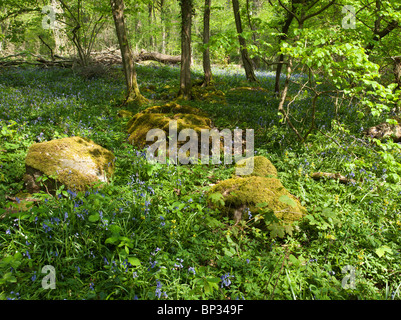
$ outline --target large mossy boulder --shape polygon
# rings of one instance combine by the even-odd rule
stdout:
[[[275,216],[283,222],[283,224],[288,224],[301,219],[306,212],[306,210],[295,197],[288,192],[288,191],[277,178],[271,178],[256,176],[249,176],[247,177],[235,178],[224,180],[215,185],[210,189],[208,194],[210,200],[210,195],[215,194],[221,194],[224,205],[220,202],[208,202],[211,207],[219,209],[222,214],[235,220],[236,222],[242,219],[248,219],[248,211],[254,216],[261,212],[260,211],[257,204],[267,204],[267,208],[273,211]]]
[[[249,168],[250,173],[248,174],[240,175],[243,177],[251,176],[268,177],[277,177],[277,170],[274,165],[270,162],[270,160],[263,156],[254,156],[252,161],[248,161],[252,158],[246,159],[242,159],[236,163],[235,168]]]
[[[83,191],[99,182],[108,182],[114,170],[114,157],[113,153],[88,139],[79,137],[67,137],[69,138],[58,139],[40,143],[36,143],[31,146],[28,151],[25,162],[26,166],[26,172],[24,179],[27,189],[29,193],[39,192],[41,189],[40,183],[37,182],[37,178],[43,175],[52,177],[46,180],[45,185],[45,191],[53,193],[58,186],[64,185],[66,189],[78,191]]]
[[[128,141],[135,146],[139,148],[144,148],[145,146],[153,143],[153,141],[146,141],[146,134],[152,129],[162,129],[166,134],[167,138],[169,134],[169,127],[170,121],[175,120],[177,121],[177,127],[176,129],[178,133],[184,129],[192,129],[196,131],[200,141],[200,135],[201,129],[212,129],[212,121],[204,112],[196,108],[188,106],[184,106],[174,103],[169,103],[165,105],[150,107],[135,115],[127,124],[128,132],[130,134]]]

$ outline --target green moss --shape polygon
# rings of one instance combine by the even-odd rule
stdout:
[[[165,114],[171,116],[175,114],[195,114],[200,116],[207,117],[207,114],[201,110],[190,106],[180,105],[176,103],[172,102],[159,106],[152,106],[140,112],[143,113],[160,113]]]
[[[108,178],[113,174],[114,168],[113,163],[114,155],[109,151],[96,144],[91,140],[79,137],[71,137],[33,144],[29,149],[25,162],[27,167],[32,168],[41,172],[48,176],[53,176],[59,182],[65,185],[72,190],[85,190],[87,186],[99,181],[102,176]]]
[[[205,101],[211,103],[227,104],[224,92],[215,89],[214,86],[200,87],[202,86],[193,86],[191,91],[193,99],[198,100]]]
[[[117,114],[118,114],[118,117],[123,118],[132,118],[134,114],[133,113],[133,112],[126,110],[122,110],[124,109],[120,110],[119,110]]]
[[[241,215],[245,208],[249,208],[250,212],[254,215],[258,213],[257,204],[267,203],[268,208],[273,211],[277,218],[281,219],[285,223],[290,223],[300,219],[306,213],[306,209],[302,207],[298,200],[288,192],[278,179],[255,176],[241,178],[234,178],[223,181],[212,187],[208,194],[217,193],[222,193],[224,200],[224,206],[217,207],[223,214],[235,219],[240,219]],[[296,206],[293,207],[279,200],[284,194],[296,202]],[[216,205],[209,204],[213,207]]]
[[[175,120],[177,121],[177,134],[184,129],[194,129],[199,135],[202,128],[203,129],[211,129],[212,123],[205,113],[198,109],[188,106],[182,106],[175,103],[171,103],[161,106],[155,106],[148,108],[134,116],[127,124],[128,132],[130,134],[128,141],[141,149],[148,144],[154,143],[151,141],[146,141],[146,134],[152,129],[161,129],[166,133],[166,137],[168,137],[169,131],[169,125],[170,121]]]
[[[263,156],[256,156],[252,158],[254,159],[253,167],[253,170],[251,174],[247,175],[242,175],[242,177],[252,176],[269,177],[277,177],[277,170],[274,166],[270,161],[270,160]],[[242,159],[236,163],[236,167],[243,168],[244,168],[246,164],[246,160]]]

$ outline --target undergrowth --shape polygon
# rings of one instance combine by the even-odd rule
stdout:
[[[66,69],[2,69],[0,76],[0,264],[0,299],[317,299],[399,299],[401,279],[399,264],[401,219],[400,214],[401,187],[398,181],[391,179],[390,173],[397,173],[400,154],[396,147],[385,150],[363,138],[362,130],[374,122],[370,117],[355,122],[357,109],[345,108],[336,112],[333,103],[328,97],[318,101],[317,128],[305,144],[297,143],[294,135],[281,121],[277,114],[278,101],[273,94],[274,77],[268,73],[258,73],[259,85],[267,91],[238,91],[231,88],[247,86],[242,73],[214,70],[215,87],[224,93],[225,102],[193,101],[189,103],[208,112],[219,128],[255,129],[255,152],[270,159],[277,168],[281,182],[308,209],[308,215],[283,237],[274,237],[256,227],[252,219],[235,226],[233,221],[220,217],[219,212],[208,207],[206,194],[211,185],[230,177],[233,171],[232,165],[152,165],[147,162],[143,150],[136,150],[126,142],[125,119],[117,117],[117,106],[124,94],[123,75],[90,79],[81,78]],[[18,193],[24,191],[23,178],[26,152],[31,144],[74,135],[88,137],[116,155],[116,171],[112,182],[103,188],[77,193],[60,187],[55,198],[44,193],[36,195],[42,200],[22,212],[9,213],[20,206]],[[177,88],[179,76],[178,68],[138,66],[138,78],[145,96],[155,104],[163,103],[160,98],[173,98],[172,88]],[[357,182],[345,185],[333,180],[312,180],[310,174],[317,171],[337,172]],[[307,96],[296,101],[291,110],[296,119],[307,119],[310,100]],[[42,282],[46,275],[41,269],[47,265],[55,267],[56,289],[44,289]],[[392,155],[393,159],[386,162],[383,155]],[[195,71],[194,78],[202,78]]]

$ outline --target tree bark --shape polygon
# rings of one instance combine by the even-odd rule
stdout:
[[[128,42],[126,29],[124,19],[124,4],[123,0],[110,0],[117,35],[121,53],[124,72],[126,83],[127,90],[126,97],[126,102],[136,101],[139,105],[147,101],[141,94],[137,83],[137,79],[133,55]]]
[[[191,76],[190,72],[191,60],[191,34],[192,12],[192,0],[181,0],[181,20],[182,18],[181,27],[181,60],[180,81],[180,85],[179,96],[185,99],[191,99]]]
[[[278,59],[278,62],[276,70],[275,87],[275,91],[276,95],[279,95],[280,91],[280,78],[282,70],[283,65],[284,55],[282,54],[281,53]],[[288,35],[289,28],[294,18],[293,14],[288,14],[287,20],[286,21],[282,29],[282,31],[283,35],[281,36],[280,37],[279,43],[287,38],[287,33]]]
[[[161,53],[164,54],[166,53],[166,34],[165,19],[165,15],[164,0],[160,0],[160,19],[162,30],[162,36],[161,49]]]
[[[234,15],[236,27],[237,30],[240,47],[241,55],[246,75],[247,80],[252,82],[257,81],[256,77],[254,73],[253,66],[248,54],[246,43],[245,39],[244,39],[241,34],[243,33],[241,19],[239,11],[239,1],[237,0],[232,0]]]
[[[210,38],[210,16],[211,0],[205,0],[204,16],[203,23],[203,46],[204,44],[203,59],[204,81],[202,85],[205,86],[211,85],[210,84],[212,80],[212,76],[210,60],[210,51],[208,46]]]

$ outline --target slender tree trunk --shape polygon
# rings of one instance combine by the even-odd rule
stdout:
[[[152,11],[153,7],[152,3],[149,3],[148,6],[148,26],[150,30],[152,27]],[[152,51],[153,49],[154,40],[153,35],[150,31],[149,42],[149,48],[152,48]]]
[[[246,47],[246,43],[245,39],[244,39],[241,34],[243,33],[241,19],[239,11],[239,1],[237,0],[232,0],[234,15],[239,42],[242,59],[247,79],[252,82],[257,81],[256,77],[254,73],[253,66],[248,54],[247,48]]]
[[[257,39],[257,29],[252,21],[251,16],[255,14],[256,9],[257,5],[254,0],[253,2],[252,0],[252,5],[250,5],[249,0],[246,0],[246,4],[247,18],[249,27],[252,32],[252,37],[253,43],[254,45],[259,46]],[[260,65],[260,57],[256,56],[255,57],[251,59],[252,63],[256,70]]]
[[[210,37],[210,16],[211,0],[205,0],[204,16],[203,23],[203,45],[206,46],[208,45]],[[211,66],[210,61],[210,51],[208,47],[205,47],[203,53],[203,61],[204,79],[203,86],[207,86],[210,85],[212,78]]]
[[[161,49],[161,53],[164,54],[166,53],[166,32],[165,19],[165,15],[164,0],[160,0],[160,18],[162,30],[162,36]]]
[[[191,99],[191,76],[190,72],[191,58],[191,34],[192,12],[192,0],[181,0],[181,16],[182,20],[181,31],[181,60],[180,83],[180,87],[179,96],[185,99]]]
[[[137,81],[134,59],[128,42],[124,19],[124,4],[123,0],[110,0],[114,20],[121,53],[124,72],[125,77],[126,81],[127,91],[126,103],[134,101],[139,104],[145,103],[146,99],[141,95]]]
[[[278,59],[278,62],[276,70],[275,87],[275,91],[276,95],[279,95],[280,91],[280,78],[282,70],[283,64],[284,56],[285,55],[281,54]],[[289,30],[289,28],[294,18],[293,14],[289,14],[285,23],[282,29],[283,36],[280,36],[280,40],[279,44],[284,40],[287,38],[287,34]]]

